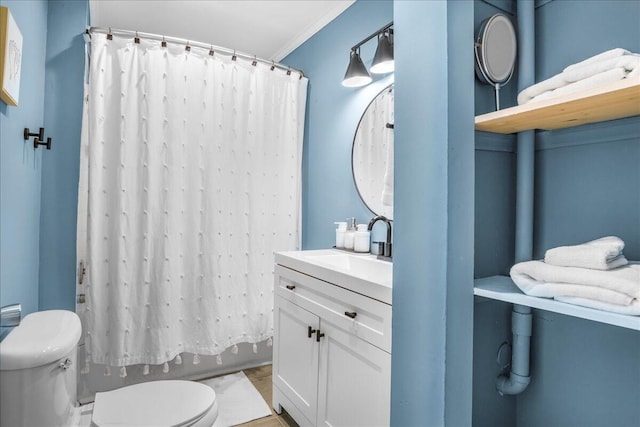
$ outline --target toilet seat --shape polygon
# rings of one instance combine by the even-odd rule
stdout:
[[[125,387],[115,390],[96,394],[92,418],[93,425],[98,427],[121,426],[149,426],[184,427],[189,426],[196,427],[211,427],[217,417],[218,410],[215,393],[212,388],[196,382],[179,380],[164,380],[143,383]]]

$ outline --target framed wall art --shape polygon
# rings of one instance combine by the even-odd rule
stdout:
[[[9,105],[17,106],[19,100],[20,80],[22,59],[23,39],[22,35],[15,21],[7,7],[0,7],[0,99]]]

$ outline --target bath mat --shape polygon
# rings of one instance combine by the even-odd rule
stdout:
[[[244,423],[271,415],[271,410],[260,394],[243,372],[240,372],[206,380],[200,382],[213,388],[215,392],[219,410],[219,415],[213,427],[228,427]]]

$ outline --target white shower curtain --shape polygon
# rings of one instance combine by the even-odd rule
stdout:
[[[273,336],[273,251],[298,249],[300,234],[301,162],[307,79],[285,71],[217,54],[210,56],[207,50],[174,45],[164,48],[157,41],[128,39],[92,34],[89,71],[85,97],[78,217],[78,259],[86,265],[86,302],[83,314],[87,362],[119,367],[121,376],[127,375],[125,366],[133,364],[162,364],[172,360],[181,363],[180,353],[187,352],[197,355],[216,355],[240,342],[258,343]]]

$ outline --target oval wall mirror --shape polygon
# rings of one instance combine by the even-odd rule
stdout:
[[[394,132],[393,128],[394,118],[394,101],[393,86],[391,85],[380,92],[367,107],[360,120],[355,133],[352,150],[352,169],[355,186],[361,199],[370,211],[375,215],[382,215],[393,220],[393,166]]]

